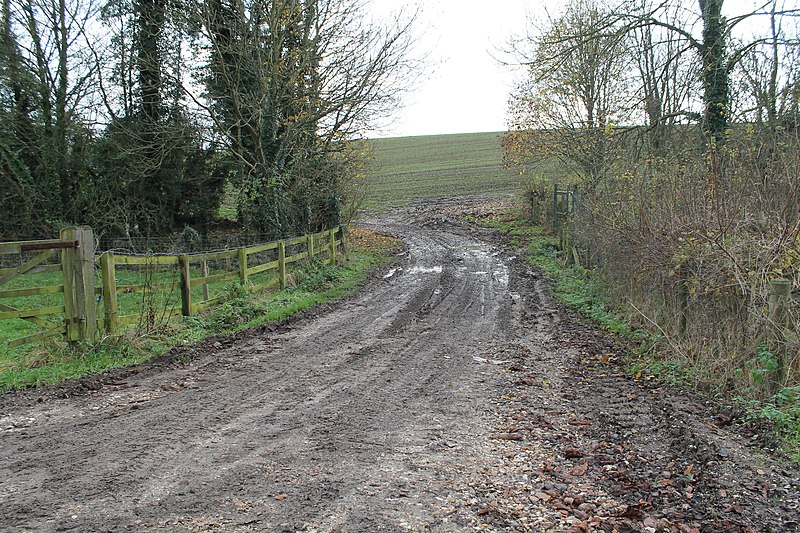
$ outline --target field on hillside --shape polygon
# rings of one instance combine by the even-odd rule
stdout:
[[[419,198],[485,193],[505,194],[518,192],[520,188],[520,177],[510,170],[503,167],[500,140],[503,133],[475,133],[379,139],[370,141],[374,150],[374,158],[367,171],[369,186],[366,208],[402,205]]]

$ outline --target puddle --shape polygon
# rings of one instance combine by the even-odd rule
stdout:
[[[508,285],[509,281],[509,276],[507,267],[504,265],[502,265],[502,269],[493,273],[494,277],[500,284],[504,285]]]
[[[392,277],[397,272],[402,270],[402,268],[393,268],[389,270],[388,273],[383,276],[383,279],[387,279]]]
[[[407,270],[407,274],[430,273],[441,273],[443,269],[442,266],[425,267],[421,266],[416,266]]]

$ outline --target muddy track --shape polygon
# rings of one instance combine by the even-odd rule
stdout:
[[[483,209],[481,202],[443,201],[417,205],[371,224],[400,236],[409,244],[407,257],[357,296],[290,326],[211,345],[188,362],[109,379],[92,393],[58,400],[45,391],[0,397],[0,530],[151,531],[459,531],[475,529],[553,531],[656,531],[790,531],[797,528],[797,473],[761,454],[735,423],[715,424],[716,409],[684,394],[634,381],[613,365],[615,345],[562,310],[548,297],[545,284],[490,233],[457,221],[461,211]]]

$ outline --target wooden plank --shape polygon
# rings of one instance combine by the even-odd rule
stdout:
[[[63,285],[52,285],[54,286],[49,286],[0,291],[0,299],[34,296],[40,296],[61,293],[65,291]]]
[[[190,282],[191,286],[193,287],[202,285],[207,286],[207,284],[223,281],[235,279],[240,276],[237,271],[232,271],[219,274],[208,276],[201,278],[192,278]]]
[[[247,272],[249,275],[253,275],[269,270],[275,269],[279,267],[279,260],[278,260],[248,268]]]
[[[285,244],[282,240],[279,244],[278,251],[279,275],[279,280],[281,289],[285,289],[287,284],[286,275]]]
[[[10,242],[8,243],[0,243],[0,255],[6,255],[21,254],[21,247],[19,243]]]
[[[64,312],[64,306],[59,306],[45,307],[36,309],[26,310],[4,311],[0,311],[0,320],[5,320],[19,318],[23,319],[27,318],[36,317],[53,314],[59,314]]]
[[[59,327],[60,325],[42,319],[38,317],[27,317],[21,319],[24,320],[46,329],[50,329],[54,327]],[[6,305],[0,304],[0,311],[6,311],[11,312],[18,311],[18,309],[11,307]]]
[[[278,248],[280,240],[279,241],[271,242],[266,244],[258,245],[251,247],[247,248],[248,255],[260,253]]]
[[[115,257],[115,264],[134,265],[179,265],[179,260],[178,256],[140,256],[120,255]]]
[[[188,255],[184,253],[180,258],[179,264],[181,279],[180,289],[181,293],[181,309],[183,316],[192,316],[191,283],[191,279],[190,264]]]
[[[238,249],[238,267],[240,280],[240,284],[244,287],[246,287],[248,283],[247,251],[246,248],[243,247]]]
[[[307,237],[305,236],[301,236],[296,238],[288,239],[284,240],[285,246],[289,246],[303,243],[307,241]]]
[[[68,342],[75,342],[79,340],[79,333],[78,319],[76,311],[75,292],[75,274],[74,269],[76,249],[62,249],[61,254],[62,279],[64,286],[64,319],[67,326],[66,336]],[[60,233],[62,240],[75,240],[75,236],[73,228],[63,228]]]
[[[280,278],[274,278],[276,279],[269,280],[263,283],[249,287],[250,292],[257,292],[265,290],[269,288],[275,288],[280,286]]]
[[[94,255],[95,240],[92,229],[87,226],[80,226],[74,229],[74,235],[79,244],[75,251],[76,295],[75,299],[77,304],[76,310],[79,321],[80,340],[93,340],[96,334],[96,312],[97,302],[94,292],[94,270],[95,266]]]
[[[22,265],[14,269],[12,269],[0,278],[0,285],[4,285],[15,278],[19,275],[24,274],[48,259],[53,256],[55,252],[52,250],[47,250],[29,260]]]
[[[205,261],[212,261],[232,258],[236,257],[238,253],[238,249],[234,249],[232,250],[228,250],[216,252],[190,254],[189,259],[191,263],[201,263]]]
[[[62,324],[62,326],[44,331],[24,337],[12,340],[7,344],[11,349],[26,344],[43,340],[48,338],[66,333],[66,326]]]
[[[304,259],[308,257],[308,253],[306,252],[301,252],[303,253],[296,254],[285,258],[285,263],[287,264],[298,261]]]
[[[119,319],[119,310],[117,296],[117,286],[116,281],[115,258],[113,252],[106,252],[101,257],[102,279],[102,284],[104,311],[104,325],[107,332],[112,335],[116,335],[119,330],[118,317]]]
[[[173,290],[177,284],[177,280],[175,281],[158,283],[131,285],[118,285],[116,288],[118,294],[131,294],[161,290]]]
[[[62,272],[62,267],[60,263],[58,264],[44,265],[40,265],[32,268],[23,274],[25,275],[29,275],[41,273],[47,273]],[[16,270],[16,268],[4,268],[0,270],[0,276],[3,276],[11,272]]]
[[[336,230],[334,229],[330,229],[328,234],[329,238],[330,258],[330,264],[333,265],[336,263],[336,240],[335,236]]]
[[[21,241],[0,243],[0,255],[14,255],[34,251],[51,250],[73,248],[77,247],[77,242],[73,240],[50,239],[52,240],[30,241]]]
[[[315,255],[314,242],[314,236],[309,234],[306,238],[307,244],[306,243],[307,248],[308,258],[313,259],[314,255]]]
[[[202,278],[207,278],[209,275],[208,262],[203,260],[202,265]],[[207,282],[203,284],[203,293],[204,301],[209,301],[209,288]]]
[[[54,243],[42,241],[34,243],[21,245],[19,250],[23,253],[32,251],[74,248],[78,247],[78,242],[74,241],[70,242],[60,241]]]

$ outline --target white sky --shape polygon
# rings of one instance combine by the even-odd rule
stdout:
[[[557,0],[373,0],[372,15],[378,18],[386,17],[402,9],[420,5],[419,29],[423,34],[418,45],[421,50],[429,51],[430,73],[421,79],[417,87],[405,100],[406,106],[387,121],[382,128],[370,136],[383,137],[498,131],[506,130],[505,118],[508,97],[516,76],[508,67],[500,65],[491,55],[498,56],[497,50],[507,44],[511,35],[524,35],[527,20],[526,11],[533,16],[543,15],[545,9],[557,12],[564,2]],[[724,4],[728,16],[750,11],[756,5],[762,3],[755,0],[730,0]],[[786,0],[787,5],[797,4],[798,0]]]
[[[507,99],[515,77],[507,67],[499,65],[492,56],[498,48],[504,46],[511,35],[523,33],[525,25],[525,4],[531,5],[539,2],[520,0],[421,0],[420,27],[424,32],[419,47],[429,52],[430,74],[420,80],[416,90],[406,97],[406,105],[376,136],[383,137],[495,131],[504,131]],[[374,0],[375,17],[379,17],[407,6],[412,2],[397,0]]]

